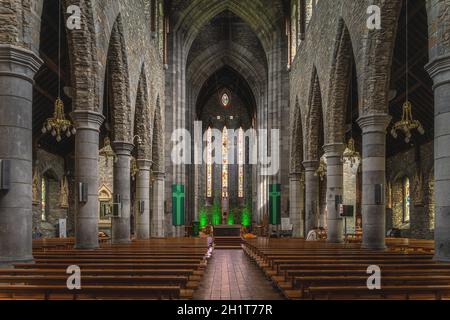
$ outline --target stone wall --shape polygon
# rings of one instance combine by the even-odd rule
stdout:
[[[33,231],[35,238],[40,236],[45,238],[58,236],[57,226],[59,222],[59,219],[67,219],[69,220],[67,208],[61,208],[60,201],[60,184],[65,172],[65,167],[64,158],[47,152],[41,149],[35,151],[34,167],[33,171],[37,172],[38,188],[38,195],[41,196],[42,190],[42,179],[45,178],[47,182],[47,205],[48,207],[45,221],[42,217],[42,203],[40,202],[33,204]],[[67,232],[69,235],[72,231],[73,225],[67,223]]]
[[[393,214],[388,216],[387,226],[402,229],[402,236],[408,237],[429,239],[433,238],[435,213],[434,208],[434,161],[433,142],[429,142],[420,146],[398,154],[387,159],[387,181],[392,187],[392,208],[387,207]],[[410,209],[410,222],[406,224],[403,223],[403,191],[402,184],[405,177],[409,177],[410,185],[411,202]],[[418,184],[416,176],[422,171],[422,180]],[[420,187],[419,192],[415,192],[415,185]]]

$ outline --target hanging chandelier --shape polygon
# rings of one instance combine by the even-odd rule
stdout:
[[[419,120],[414,120],[412,114],[412,105],[409,99],[409,64],[408,23],[408,1],[406,1],[406,47],[406,64],[405,68],[406,72],[406,85],[405,83],[406,91],[406,100],[403,105],[403,109],[402,120],[395,123],[392,128],[391,131],[392,136],[396,139],[399,137],[397,131],[404,133],[405,137],[405,142],[408,143],[411,141],[412,133],[413,130],[417,130],[421,135],[424,135],[425,131],[422,125]]]
[[[402,120],[395,123],[392,128],[391,133],[394,138],[397,139],[398,135],[397,131],[403,132],[405,136],[405,143],[409,143],[411,139],[413,130],[417,130],[421,135],[424,135],[425,131],[422,125],[419,120],[414,120],[412,114],[412,104],[407,100],[403,105],[403,111]]]
[[[65,118],[64,109],[64,104],[62,100],[58,97],[55,102],[54,109],[53,117],[46,120],[43,126],[42,131],[44,134],[48,132],[54,137],[56,137],[57,142],[60,142],[62,139],[62,135],[66,135],[69,138],[76,134],[76,130],[72,122]]]
[[[321,159],[320,162],[319,166],[314,175],[319,177],[321,181],[323,181],[325,176],[326,176],[327,172],[327,165],[324,159]]]
[[[105,137],[104,142],[104,146],[99,151],[99,156],[101,156],[105,158],[106,160],[106,166],[108,166],[109,159],[112,158],[115,163],[117,158],[115,151],[114,153],[114,151],[111,146],[111,143],[109,137]]]
[[[351,137],[348,142],[346,150],[344,151],[343,156],[344,160],[350,162],[350,166],[353,168],[355,164],[359,162],[361,158],[360,155],[360,153],[356,151],[355,144],[355,140]]]
[[[69,138],[76,134],[76,130],[72,122],[68,119],[66,119],[64,111],[64,104],[60,97],[61,87],[61,80],[58,76],[58,96],[55,101],[54,106],[54,110],[53,117],[47,119],[44,123],[42,130],[42,134],[50,133],[54,138],[55,136],[58,143],[62,140],[62,136],[65,135]],[[58,36],[58,74],[61,74],[61,12],[62,14],[61,5],[61,1],[59,1]]]

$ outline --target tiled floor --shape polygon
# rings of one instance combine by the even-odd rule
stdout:
[[[194,300],[279,300],[283,298],[277,290],[273,288],[271,282],[265,278],[264,274],[255,263],[252,262],[242,250],[215,250],[212,257],[209,262],[202,281],[199,288],[194,294]]]

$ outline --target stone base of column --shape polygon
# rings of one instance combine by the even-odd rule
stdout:
[[[21,263],[35,263],[34,258],[33,256],[24,256],[26,257],[9,258],[5,259],[5,258],[0,257],[0,269],[14,269],[14,264]]]

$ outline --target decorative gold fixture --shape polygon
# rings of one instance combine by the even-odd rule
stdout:
[[[69,208],[69,192],[68,181],[67,176],[64,176],[61,181],[60,184],[60,208],[66,209]]]
[[[356,163],[360,161],[361,157],[360,158],[360,153],[356,151],[355,144],[355,140],[351,137],[348,142],[346,150],[344,151],[343,156],[344,160],[348,161],[350,162],[350,166],[353,168]]]
[[[325,176],[326,176],[327,172],[327,165],[324,159],[321,159],[320,162],[319,166],[315,173],[315,176],[319,176],[320,180],[323,181]]]
[[[408,101],[406,101],[403,106],[403,111],[402,120],[395,123],[392,128],[391,133],[394,138],[398,137],[397,131],[403,132],[405,136],[405,142],[408,143],[410,142],[412,135],[411,131],[416,129],[422,136],[425,132],[425,131],[422,125],[419,120],[414,120],[412,114],[412,104]]]
[[[131,168],[130,170],[133,181],[134,180],[139,171],[138,164],[137,166],[137,161],[135,157],[131,157]]]
[[[406,52],[406,64],[405,68],[406,72],[406,85],[405,83],[406,91],[406,100],[403,106],[403,111],[402,120],[395,123],[392,128],[391,133],[396,140],[398,136],[397,131],[403,132],[405,136],[405,142],[408,143],[410,142],[412,135],[411,131],[416,129],[421,135],[424,135],[425,131],[422,125],[419,120],[414,120],[412,114],[412,105],[409,99],[409,59],[408,18],[408,1],[405,2],[406,8],[406,44],[405,48]]]
[[[55,102],[55,107],[53,117],[46,120],[44,124],[42,129],[42,133],[50,132],[53,137],[56,137],[57,142],[60,142],[62,139],[62,135],[66,135],[68,138],[76,134],[76,130],[71,121],[65,118],[63,101],[58,97]]]
[[[104,141],[104,145],[102,149],[99,150],[99,156],[105,157],[106,161],[106,166],[108,166],[108,162],[110,158],[113,158],[113,161],[116,162],[117,158],[116,154],[113,149],[112,150],[111,143],[109,137],[105,137]]]
[[[40,192],[39,193],[40,183],[40,179],[38,171],[36,167],[33,175],[32,186],[32,201],[33,205],[40,205],[41,201]]]

